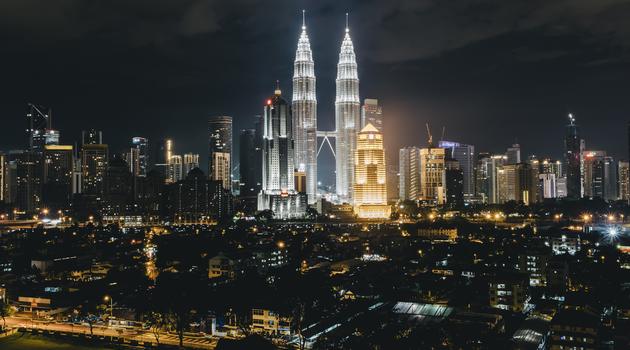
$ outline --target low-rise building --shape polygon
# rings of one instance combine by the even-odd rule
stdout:
[[[600,321],[598,317],[589,313],[575,310],[561,310],[555,316],[551,322],[550,350],[575,349],[582,349],[586,350],[598,348],[598,330],[600,326]]]
[[[525,305],[529,298],[528,293],[528,278],[526,275],[518,274],[499,274],[490,278],[489,285],[489,303],[491,307],[510,311],[518,313],[525,311]]]
[[[291,318],[289,317],[283,316],[269,309],[252,309],[252,331],[256,333],[263,333],[271,335],[291,335]]]

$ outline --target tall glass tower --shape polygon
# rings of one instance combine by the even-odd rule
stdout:
[[[566,173],[567,193],[567,197],[572,198],[580,198],[582,194],[581,163],[581,156],[579,128],[575,123],[575,119],[572,114],[569,114],[569,123],[566,127],[565,140],[564,139]]]
[[[341,47],[337,69],[335,111],[336,133],[336,193],[341,201],[352,202],[354,179],[354,157],[356,149],[357,133],[360,129],[361,111],[359,97],[359,83],[356,59],[352,41],[349,34],[348,21],[348,16],[346,13],[346,24],[345,35]]]
[[[298,42],[294,65],[292,106],[294,122],[295,158],[294,156],[295,170],[306,173],[306,191],[309,203],[316,203],[317,183],[317,115],[316,82],[314,70],[314,63],[305,24],[304,10],[303,12],[302,31]]]

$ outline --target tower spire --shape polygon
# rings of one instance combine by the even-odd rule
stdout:
[[[348,19],[349,15],[347,11],[346,14],[346,21],[345,32],[348,33],[349,31],[349,23],[348,25],[349,21]]]
[[[303,9],[302,12],[302,30],[305,30],[306,29],[305,20],[305,9]]]
[[[276,95],[281,95],[280,85],[279,80],[276,80],[275,96]]]

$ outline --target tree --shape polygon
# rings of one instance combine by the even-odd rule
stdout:
[[[194,314],[203,308],[202,302],[206,296],[206,286],[195,275],[188,273],[163,273],[158,277],[155,290],[155,299],[156,307],[161,310],[162,316],[167,324],[176,330],[179,340],[180,347],[183,347],[183,341],[184,333],[189,325]]]
[[[2,317],[3,323],[2,330],[6,329],[6,317],[10,317],[13,313],[14,309],[11,306],[6,300],[6,298],[2,298],[4,299],[0,299],[0,317]]]
[[[103,304],[94,302],[93,300],[86,300],[81,306],[79,310],[82,319],[87,322],[90,330],[90,335],[93,335],[93,328],[97,321],[102,317],[99,316],[107,310],[107,306]]]
[[[274,212],[272,210],[266,209],[268,210],[263,210],[259,212],[255,215],[256,220],[261,221],[270,221],[272,220],[274,216]]]
[[[148,326],[155,338],[159,348],[160,342],[160,331],[164,329],[164,328],[168,322],[167,315],[163,315],[161,312],[155,311],[149,311],[145,316],[145,325]]]

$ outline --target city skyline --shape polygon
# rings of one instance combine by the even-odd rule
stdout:
[[[7,63],[15,63],[5,82],[13,88],[4,94],[1,114],[11,116],[6,128],[2,128],[0,146],[6,150],[22,146],[22,135],[8,130],[23,130],[24,105],[27,101],[52,107],[54,128],[63,130],[62,143],[72,145],[80,130],[93,128],[103,130],[113,150],[123,150],[130,137],[139,135],[155,140],[170,136],[187,150],[203,154],[205,135],[201,134],[202,124],[211,115],[234,115],[234,132],[251,127],[249,122],[275,79],[286,85],[291,81],[292,68],[289,64],[295,53],[295,38],[299,37],[302,7],[306,9],[309,23],[309,36],[316,64],[319,130],[334,130],[333,103],[336,48],[332,47],[344,25],[344,13],[349,10],[362,87],[362,98],[378,98],[382,103],[386,117],[385,133],[398,136],[386,138],[387,158],[394,161],[397,150],[406,146],[423,146],[422,132],[404,127],[410,123],[446,126],[447,139],[475,145],[478,150],[498,151],[518,139],[526,153],[561,158],[562,144],[557,137],[564,125],[567,112],[576,114],[590,149],[605,149],[619,160],[627,158],[625,147],[615,140],[625,137],[621,129],[627,107],[621,88],[629,73],[622,47],[606,44],[597,30],[584,24],[587,33],[574,38],[562,32],[552,36],[544,26],[582,23],[584,16],[594,13],[596,23],[613,9],[622,12],[626,9],[613,2],[606,5],[588,5],[579,12],[569,4],[568,19],[562,19],[554,12],[543,18],[531,14],[541,23],[516,30],[493,30],[482,38],[463,38],[451,47],[437,47],[418,54],[400,53],[409,49],[392,47],[406,39],[423,48],[436,40],[424,35],[411,41],[406,34],[390,43],[382,41],[393,29],[379,29],[369,21],[377,5],[354,6],[350,3],[292,5],[276,14],[278,19],[266,32],[278,34],[268,44],[275,48],[274,55],[258,59],[247,69],[258,75],[253,84],[246,84],[242,74],[231,71],[229,62],[210,60],[204,63],[181,56],[197,52],[202,42],[217,48],[230,46],[229,38],[248,43],[259,30],[248,32],[258,18],[247,11],[235,14],[236,19],[227,19],[221,30],[209,29],[196,35],[176,33],[151,50],[145,41],[134,45],[119,36],[104,44],[120,47],[109,54],[122,60],[121,50],[134,53],[118,69],[122,75],[103,74],[113,63],[86,66],[54,61],[63,70],[50,70],[49,62],[36,65],[40,84],[22,84],[34,73],[23,56],[41,37],[43,24],[35,25],[19,46],[11,39]],[[159,64],[169,57],[179,62],[157,84],[147,81],[145,72],[156,70],[154,66],[138,67],[134,62],[151,52],[151,62]],[[87,41],[103,43],[103,38],[79,32],[79,38],[55,37],[72,52]],[[84,99],[71,99],[77,86],[88,84],[81,73],[94,70],[90,80],[104,83],[82,91]],[[332,157],[323,153],[324,160],[319,173],[324,183],[331,183]],[[456,15],[438,4],[427,9],[446,13],[445,28],[457,27]],[[229,84],[221,89],[198,80],[222,66],[227,67],[211,81]],[[382,4],[385,13],[400,16],[422,16],[411,9],[407,12]],[[125,123],[130,135],[116,135],[106,120],[111,120],[112,124]],[[236,104],[228,95],[237,85],[248,98]],[[108,89],[108,104],[99,100],[107,83],[121,86],[121,92]],[[247,52],[240,49],[225,51],[239,63],[247,58]],[[32,20],[18,8],[7,8],[6,13]],[[613,20],[608,24],[623,36],[625,25]],[[588,50],[587,39],[595,41],[591,45],[607,49],[595,54]],[[546,137],[540,137],[533,124],[544,124]],[[495,10],[478,10],[490,18],[499,18]],[[522,9],[503,4],[499,8],[521,13]],[[549,45],[532,44],[532,38],[549,40]],[[142,89],[124,95],[127,85]],[[18,26],[2,34],[10,39]],[[172,45],[184,45],[176,51],[165,49]],[[99,62],[85,52],[86,62]],[[511,122],[501,127],[501,123],[508,115]],[[88,108],[85,103],[98,104],[100,108]],[[82,118],[89,109],[93,119]],[[44,86],[55,83],[54,92]],[[194,76],[189,76],[191,67],[198,73]],[[392,58],[383,58],[388,49]],[[80,83],[70,87],[65,81]],[[200,166],[206,170],[205,157]],[[607,93],[595,94],[603,88]],[[480,24],[472,22],[473,30]]]

